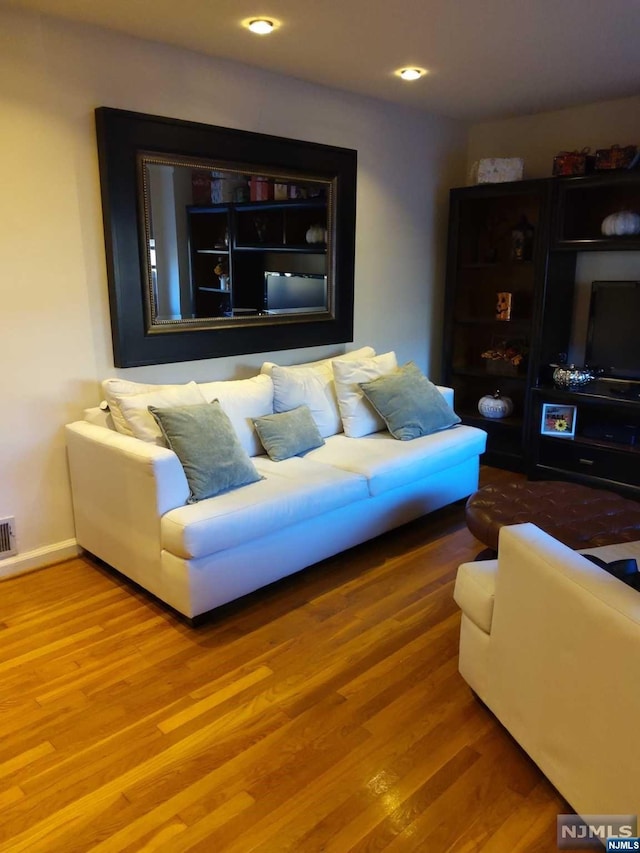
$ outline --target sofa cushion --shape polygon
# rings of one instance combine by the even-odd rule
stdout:
[[[274,392],[274,411],[278,413],[287,412],[304,405],[308,407],[321,436],[326,437],[340,432],[342,427],[334,385],[332,368],[330,364],[316,367],[300,368],[290,368],[274,365],[271,370]]]
[[[166,441],[159,426],[149,410],[150,406],[165,408],[203,404],[207,402],[195,382],[191,382],[184,385],[167,386],[145,393],[122,397],[120,401],[120,410],[134,436],[139,439],[165,447]]]
[[[454,599],[463,612],[475,625],[486,633],[490,634],[494,606],[496,577],[498,564],[497,560],[483,560],[460,565],[457,572],[454,593]]]
[[[265,456],[253,459],[257,470],[264,478],[239,490],[228,492],[207,500],[177,508],[165,514],[161,520],[162,548],[184,559],[200,558],[259,538],[276,530],[368,498],[367,484],[363,477],[314,462],[306,457],[294,457],[281,462],[274,462]],[[365,503],[362,511],[367,512]]]
[[[483,452],[486,444],[486,432],[473,427],[458,425],[449,430],[442,431],[407,442],[397,441],[386,431],[374,433],[360,438],[351,438],[342,434],[327,439],[324,446],[311,451],[306,458],[362,475],[367,479],[371,495],[375,496],[445,470]]]
[[[133,431],[121,409],[121,402],[123,398],[149,393],[171,391],[176,388],[185,387],[186,383],[180,385],[172,384],[155,384],[136,382],[115,377],[102,381],[102,392],[108,405],[116,431],[129,436],[135,436]]]
[[[165,409],[149,407],[163,434],[169,447],[176,453],[183,467],[190,489],[189,504],[258,481],[260,477],[246,452],[240,443],[229,419],[217,401],[191,406],[179,406]]]
[[[334,356],[310,362],[306,362],[292,365],[289,366],[297,369],[302,368],[331,367],[332,362],[337,358],[349,360],[375,356],[375,350],[369,346],[365,346],[355,350],[350,351],[338,356]],[[274,362],[263,362],[261,369],[261,373],[270,375],[273,367],[276,366]]]
[[[304,404],[308,405],[322,437],[326,437],[339,433],[343,429],[336,394],[332,364],[337,359],[348,361],[376,355],[372,347],[364,347],[340,356],[289,366],[280,366],[270,362],[263,363],[260,373],[270,375],[274,382],[274,412],[285,412]]]
[[[365,397],[359,383],[369,381],[391,372],[397,368],[397,360],[394,352],[389,352],[381,355],[354,360],[337,360],[332,363],[339,409],[345,434],[351,437],[361,437],[385,429],[384,421]]]
[[[462,421],[444,399],[434,384],[427,379],[413,362],[409,362],[396,370],[371,381],[359,383],[365,396],[383,419],[390,433],[398,440],[411,440],[458,424]]]
[[[211,402],[215,399],[219,400],[222,408],[229,418],[237,436],[249,456],[262,455],[263,449],[253,423],[253,419],[273,413],[273,383],[269,376],[263,374],[240,380],[224,380],[199,383],[198,386],[207,402]]]
[[[306,405],[302,405],[290,411],[269,415],[255,419],[254,423],[261,442],[270,458],[275,461],[282,461],[296,455],[301,455],[324,444],[324,440],[320,434],[309,409]]]

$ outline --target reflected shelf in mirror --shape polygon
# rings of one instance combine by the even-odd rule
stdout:
[[[256,175],[249,167],[221,165],[199,159],[166,157],[142,152],[138,164],[143,200],[143,226],[146,240],[147,332],[152,334],[168,328],[173,332],[182,325],[215,328],[219,321],[277,322],[288,312],[303,321],[305,314],[332,316],[333,298],[327,248],[333,223],[333,182],[298,173],[274,173]],[[276,274],[288,279],[286,308],[275,310],[269,305]],[[311,279],[322,281],[322,302],[309,304],[307,290]]]

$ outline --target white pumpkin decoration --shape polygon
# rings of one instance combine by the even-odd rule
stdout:
[[[494,419],[498,419],[508,417],[513,411],[513,403],[511,398],[501,395],[499,390],[492,395],[485,395],[479,401],[478,406],[478,410],[483,417]]]
[[[640,215],[634,212],[624,210],[609,215],[604,219],[601,226],[602,234],[609,237],[616,236],[628,236],[640,234]]]
[[[319,225],[313,225],[306,231],[306,242],[310,244],[317,243],[326,242],[326,235],[327,233],[323,226]]]

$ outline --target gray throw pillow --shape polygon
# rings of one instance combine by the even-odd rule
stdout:
[[[189,504],[262,479],[240,442],[228,417],[222,409],[218,400],[211,403],[163,408],[149,406],[149,410],[158,424],[170,449],[176,453],[184,469],[190,491]]]
[[[385,422],[390,433],[396,438],[402,440],[409,440],[449,428],[461,422],[434,384],[427,379],[413,362],[409,362],[396,370],[368,382],[359,383],[363,393]]]
[[[253,421],[260,440],[270,458],[275,461],[282,461],[290,457],[303,454],[324,444],[324,440],[320,433],[308,406],[302,405],[287,412],[266,415]]]

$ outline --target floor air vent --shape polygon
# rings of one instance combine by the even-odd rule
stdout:
[[[16,549],[14,529],[15,519],[11,517],[0,519],[0,560],[16,554]]]

